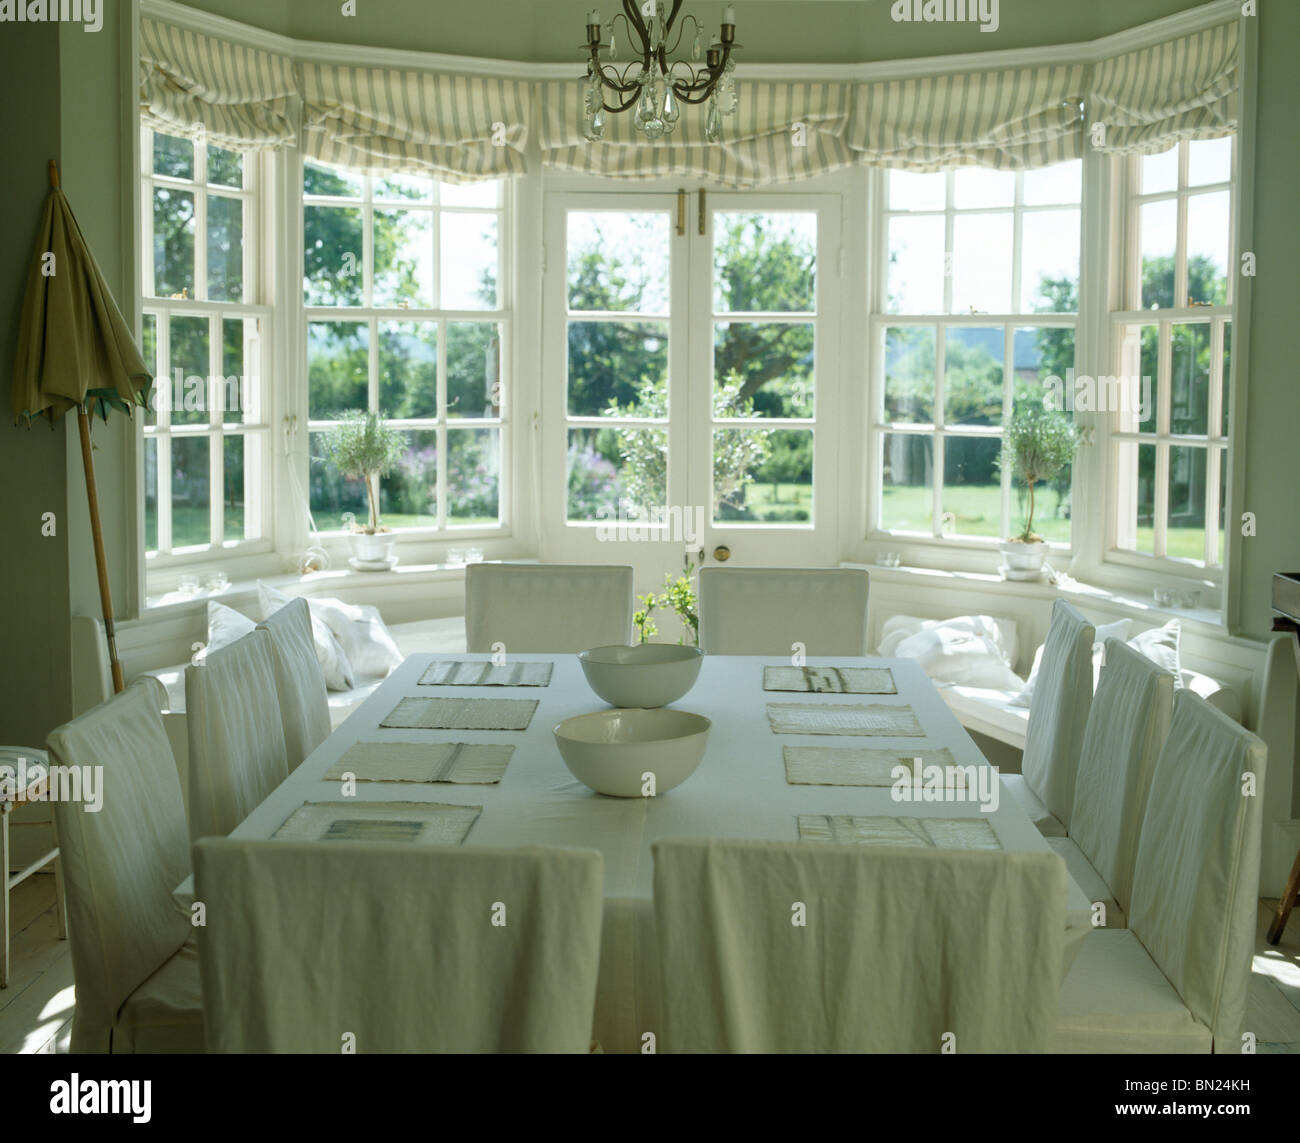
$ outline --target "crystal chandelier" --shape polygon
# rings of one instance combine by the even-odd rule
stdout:
[[[585,137],[593,142],[603,137],[606,113],[620,113],[634,108],[633,124],[651,141],[673,133],[680,116],[680,105],[709,103],[704,134],[710,143],[721,138],[723,116],[731,115],[736,108],[735,67],[731,54],[736,45],[734,5],[724,6],[719,39],[703,49],[704,26],[691,14],[677,22],[683,0],[674,0],[666,17],[663,0],[647,0],[639,5],[632,0],[622,0],[623,10],[603,25],[609,34],[608,44],[602,41],[602,24],[597,10],[591,10],[587,19],[587,48],[589,54],[582,126]],[[694,27],[691,60],[669,59],[681,45],[688,21]],[[621,69],[615,63],[621,36],[629,46],[632,59]],[[607,61],[602,63],[601,52],[607,52]]]

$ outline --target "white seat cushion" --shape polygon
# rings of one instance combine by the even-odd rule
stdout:
[[[1016,692],[1009,689],[995,689],[958,685],[939,688],[939,693],[963,726],[1023,750],[1028,725],[1029,713],[1028,707],[1015,706],[1012,701]]]
[[[201,1053],[205,1050],[203,1012],[196,935],[192,934],[185,943],[128,997],[119,1012],[114,1030],[114,1052],[131,1051],[137,1053]]]
[[[1075,883],[1093,904],[1100,903],[1105,907],[1105,928],[1126,928],[1125,914],[1114,898],[1112,891],[1099,873],[1073,840],[1054,836],[1047,838],[1049,846],[1065,860],[1068,873]]]
[[[1065,838],[1066,829],[1063,823],[1050,812],[1025,781],[1021,774],[1001,775],[1004,792],[1011,795],[1026,812],[1035,826],[1043,836]]]
[[[1210,1029],[1194,1019],[1178,994],[1130,929],[1091,931],[1084,940],[1060,991],[1057,1025],[1051,1051],[1063,1053],[1210,1053],[1212,1040]]]

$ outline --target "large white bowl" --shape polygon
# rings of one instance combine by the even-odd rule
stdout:
[[[681,645],[644,643],[637,645],[608,645],[581,652],[578,657],[588,682],[598,696],[616,708],[655,708],[664,706],[684,696],[696,683],[704,653],[698,648]]]
[[[704,754],[711,722],[705,716],[674,709],[611,709],[569,718],[552,729],[560,752],[571,773],[591,789],[611,796],[640,797],[660,795],[680,784],[696,770]]]

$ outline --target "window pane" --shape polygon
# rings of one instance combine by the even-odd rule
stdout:
[[[308,344],[309,416],[313,421],[328,418],[350,410],[365,410],[368,406],[368,366],[369,332],[367,324],[359,322],[313,322],[308,324]]]
[[[210,544],[211,534],[209,489],[210,483],[209,450],[209,437],[172,437],[171,445],[172,549]]]
[[[145,550],[150,553],[158,550],[158,439],[153,437],[146,437],[144,441],[144,506],[145,528]]]
[[[170,320],[170,360],[171,372],[167,380],[168,397],[171,404],[171,420],[173,424],[205,424],[209,422],[207,380],[210,371],[209,360],[209,321],[207,317],[191,316],[173,316]]]
[[[243,302],[243,202],[238,199],[209,194],[207,220],[208,296],[211,301]]]
[[[245,511],[245,438],[241,435],[228,435],[223,438],[223,459],[224,463],[223,478],[224,489],[223,504],[223,537],[225,541],[240,541],[246,538]]]
[[[913,217],[892,217],[889,221],[889,256],[887,290],[887,311],[894,313],[921,314],[942,312],[944,303],[945,252],[944,247],[945,226],[943,218],[935,216]]]
[[[194,150],[192,142],[188,139],[168,135],[156,130],[153,134],[153,162],[152,169],[154,174],[190,180],[194,179]]]
[[[715,326],[714,366],[714,406],[716,416],[812,417],[814,408],[814,324],[718,322]]]
[[[1009,213],[960,215],[954,219],[954,242],[952,312],[961,313],[974,309],[994,313],[1007,313],[1012,307],[1012,274],[1013,216]]]
[[[304,161],[303,167],[304,179],[304,194],[321,196],[359,198],[362,193],[362,178],[341,169]]]
[[[1141,177],[1140,182],[1142,194],[1158,193],[1176,190],[1178,186],[1178,146],[1176,144],[1160,154],[1146,155],[1141,158]]]
[[[813,434],[811,430],[780,430],[715,428],[713,463],[713,518],[715,522],[742,522],[772,525],[811,524],[813,520]]]
[[[570,321],[568,331],[568,413],[573,416],[601,416],[617,406],[618,415],[641,417],[667,416],[668,328],[666,324],[649,322]]]
[[[1026,170],[1023,177],[1023,203],[1030,206],[1081,203],[1082,160],[1072,160],[1051,166]]]
[[[416,175],[395,174],[382,177],[376,177],[373,184],[373,197],[375,201],[419,202],[431,204],[433,200],[434,180]]]
[[[355,207],[305,206],[304,211],[304,283],[305,303],[310,306],[361,305],[363,298],[362,257],[362,209]]]
[[[1005,357],[1004,328],[1000,326],[985,327],[951,327],[946,330],[945,351],[945,423],[952,425],[962,424],[1001,425],[1003,418],[1003,368]]]
[[[373,304],[378,307],[403,307],[432,308],[434,304],[433,214],[428,211],[396,211],[374,210],[373,255],[374,263]]]
[[[157,425],[157,412],[161,386],[165,384],[165,377],[160,383],[157,356],[157,314],[146,313],[142,315],[142,323],[141,352],[154,383],[151,389],[144,424],[149,425]]]
[[[222,373],[218,395],[221,402],[223,421],[228,424],[257,419],[254,411],[247,406],[254,392],[253,379],[248,376],[245,357],[245,339],[256,336],[256,319],[222,318]]]
[[[499,523],[500,463],[500,429],[482,429],[448,430],[448,524],[454,526],[487,526]]]
[[[1223,348],[1222,384],[1223,388],[1221,435],[1227,437],[1229,433],[1230,415],[1232,324],[1230,321],[1223,324]]]
[[[1002,538],[1001,513],[1001,483],[997,461],[1001,447],[1001,437],[948,437],[945,442],[944,485],[942,494],[941,511],[947,519],[945,534],[997,538]]]
[[[889,211],[917,211],[944,210],[946,203],[946,174],[942,172],[928,173],[915,173],[890,169],[888,176]]]
[[[436,526],[437,504],[437,431],[431,429],[403,433],[407,443],[405,454],[396,469],[380,479],[380,505],[381,523],[393,529]]]
[[[666,506],[667,430],[662,428],[640,429],[610,429],[569,429],[568,438],[567,473],[567,519],[571,521],[592,521],[617,518],[620,500],[626,501],[631,509],[644,512]]]
[[[244,159],[242,154],[208,143],[207,150],[207,179],[210,184],[242,189],[244,182]]]
[[[1141,309],[1171,308],[1174,304],[1175,251],[1177,232],[1177,204],[1172,199],[1143,205],[1140,211],[1141,291]]]
[[[1156,445],[1121,442],[1116,447],[1117,475],[1121,492],[1118,500],[1119,514],[1117,522],[1117,546],[1121,549],[1149,555],[1154,553],[1154,533]]]
[[[1232,148],[1233,140],[1231,136],[1218,139],[1189,141],[1188,185],[1195,186],[1230,182],[1232,172]]]
[[[1043,328],[1024,327],[1015,329],[1013,339],[1013,413],[1017,414],[1032,408],[1046,408],[1072,413],[1073,371],[1075,367],[1075,330],[1071,328]]]
[[[1076,210],[1062,211],[1037,211],[1024,214],[1022,218],[1021,297],[1019,309],[1023,312],[1077,312],[1080,251],[1080,212]]]
[[[310,506],[319,528],[328,532],[342,528],[342,514],[351,512],[361,524],[367,523],[369,514],[368,499],[362,479],[342,475],[328,458],[325,447],[326,432],[312,431],[309,442],[311,460],[309,470]]]
[[[1208,430],[1210,324],[1191,325],[1173,325],[1171,333],[1172,366],[1171,387],[1171,413],[1170,428],[1173,433],[1205,434]]]
[[[439,203],[444,206],[496,208],[500,203],[501,180],[489,180],[480,182],[463,184],[458,185],[444,182],[438,184]]]
[[[379,345],[379,406],[387,416],[396,419],[428,418],[437,417],[437,324],[432,322],[380,322],[378,327]]]
[[[1223,305],[1227,300],[1230,230],[1230,193],[1224,191],[1208,194],[1195,195],[1188,198],[1188,289],[1190,301]]]
[[[489,310],[498,308],[498,220],[495,214],[445,214],[441,215],[441,307],[452,310]]]
[[[501,415],[502,393],[498,385],[501,380],[501,348],[500,327],[495,323],[473,322],[451,322],[447,327],[447,415],[451,418],[495,417]]]
[[[911,532],[933,535],[933,441],[930,436],[890,433],[881,435],[882,458],[881,499],[881,528],[888,531]]]
[[[188,297],[194,297],[195,214],[193,193],[155,186],[153,193],[153,239],[154,297],[178,297],[184,291]]]
[[[592,212],[570,211],[567,216],[567,265],[569,306],[571,310],[628,311],[647,313],[667,313],[669,308],[669,219],[665,212]]]
[[[1207,450],[1201,448],[1170,446],[1168,494],[1169,510],[1166,550],[1167,556],[1200,561],[1204,561],[1207,460]]]
[[[1145,326],[1140,328],[1140,381],[1143,400],[1137,430],[1141,432],[1157,433],[1158,429],[1158,414],[1160,397],[1159,350],[1159,326]],[[1149,384],[1150,400],[1145,399]]]
[[[954,208],[961,209],[1000,207],[1010,207],[1014,204],[1015,176],[1013,172],[971,167],[957,169],[954,173]]]
[[[817,217],[811,212],[718,212],[714,218],[714,307],[716,312],[813,312],[816,307],[815,276],[817,240]]]
[[[930,424],[934,422],[934,406],[936,351],[936,331],[934,327],[895,327],[884,330],[885,380],[884,403],[884,420],[888,422]]]

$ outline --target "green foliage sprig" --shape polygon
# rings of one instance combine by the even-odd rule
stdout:
[[[344,474],[362,479],[366,486],[370,515],[368,533],[380,531],[378,505],[375,484],[380,477],[389,473],[400,463],[406,452],[406,442],[402,434],[386,425],[379,413],[350,411],[342,414],[323,442],[326,457]]]
[[[1052,480],[1072,459],[1076,446],[1076,433],[1073,425],[1059,412],[1033,408],[1013,416],[1005,431],[1000,464],[1012,466],[1013,471],[1028,488],[1028,511],[1024,529],[1015,539],[1025,543],[1041,542],[1042,538],[1033,532],[1034,490],[1038,482]]]

